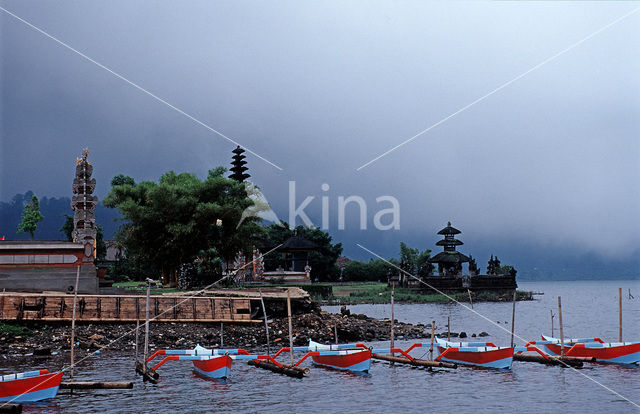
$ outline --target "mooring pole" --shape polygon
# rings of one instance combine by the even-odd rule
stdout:
[[[516,297],[516,290],[514,290],[513,295],[513,302],[512,313],[511,332],[511,347],[515,346],[514,345],[514,329],[515,317]]]
[[[554,337],[554,316],[552,309],[550,309],[551,323],[551,336]]]
[[[265,306],[261,289],[259,289],[260,298],[263,311],[265,326],[266,333],[267,349],[267,355],[270,355],[270,346],[269,335],[268,320]],[[255,263],[254,266],[255,268]]]
[[[394,318],[395,320],[394,313],[394,295],[395,285],[396,284],[392,283],[391,300],[391,318],[390,343],[390,347],[394,349]]]
[[[339,342],[338,337],[337,324],[338,323],[334,324],[334,334],[335,344],[337,345]]]
[[[135,342],[135,358],[136,364],[139,360],[139,316],[136,320]]]
[[[429,350],[430,356],[430,360],[433,360],[434,341],[435,322],[436,321],[432,321],[431,336],[430,346]]]
[[[564,339],[563,330],[562,313],[561,302],[561,298],[562,297],[558,296],[558,310],[559,324],[561,344],[561,356],[564,357],[565,350],[564,347]]]
[[[450,316],[448,316],[447,321],[447,341],[450,341]]]
[[[619,288],[619,342],[622,342],[622,288]]]
[[[224,341],[223,328],[223,324],[221,321],[220,326],[220,347],[223,348],[224,346]]]
[[[290,291],[288,287],[287,289],[287,308],[288,316],[289,338],[289,342],[290,354],[291,366],[294,366],[293,348],[292,329],[292,319],[291,310]]]
[[[70,376],[71,382],[73,382],[74,372],[74,359],[75,337],[75,323],[76,315],[77,299],[77,295],[79,280],[80,266],[78,266],[77,269],[75,285],[74,292],[74,298],[72,316],[71,338],[70,361]]]
[[[471,307],[473,310],[473,305],[471,292],[470,289],[467,289],[470,302]]]
[[[149,340],[149,318],[150,296],[150,279],[147,279],[146,305],[145,308],[145,337],[143,361],[143,371],[146,376],[147,370],[147,363]]]

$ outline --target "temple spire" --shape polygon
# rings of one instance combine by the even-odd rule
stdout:
[[[232,166],[229,170],[233,173],[228,177],[239,182],[243,182],[251,176],[245,172],[249,169],[245,166],[247,163],[245,160],[246,156],[244,154],[245,150],[239,146],[231,152],[235,153],[232,158],[234,160],[231,162]]]

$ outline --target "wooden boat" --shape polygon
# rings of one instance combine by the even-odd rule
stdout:
[[[564,355],[578,357],[594,357],[599,362],[625,364],[634,364],[640,362],[640,342],[617,342],[607,343],[599,338],[566,339],[564,343],[565,350]],[[542,345],[545,351],[551,355],[561,355],[561,343],[560,339],[542,335],[543,341],[531,342],[527,345]]]
[[[347,349],[342,345],[325,345],[310,341],[308,349],[309,351],[308,355],[310,356],[315,364],[332,368],[357,372],[368,372],[371,365],[371,357],[372,353],[370,349],[364,349],[360,348],[352,349]]]
[[[233,361],[232,355],[236,355],[243,350],[233,349],[208,349],[197,345],[194,349],[186,350],[161,350],[157,351],[150,357],[146,360],[149,362],[159,355],[165,355],[165,358],[153,368],[154,371],[166,362],[171,360],[184,361],[192,361],[194,370],[197,373],[208,378],[228,378]]]
[[[63,374],[63,372],[50,373],[47,369],[38,370],[0,376],[0,402],[10,402],[15,403],[39,401],[45,399],[54,398],[57,394]]]
[[[437,338],[435,338],[436,342],[436,346],[439,352],[439,356],[434,360],[439,361],[444,361],[467,365],[501,369],[510,369],[512,364],[514,351],[512,347],[498,347],[489,342],[451,342]]]

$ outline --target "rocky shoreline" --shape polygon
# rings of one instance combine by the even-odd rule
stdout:
[[[340,343],[359,341],[367,342],[389,340],[391,321],[374,319],[362,314],[331,314],[317,308],[309,312],[295,315],[293,319],[293,333],[294,345],[299,346],[308,344],[309,339],[330,344],[335,342],[334,333],[336,327]],[[6,329],[0,333],[0,353],[7,356],[44,355],[66,353],[69,349],[71,330],[68,324],[39,324],[19,325],[9,333]],[[208,347],[220,347],[220,323],[155,323],[151,322],[150,327],[150,350],[170,348],[177,349],[190,349],[198,344]],[[109,323],[97,324],[76,324],[76,342],[79,355],[97,350],[125,352],[135,352],[135,324],[130,323],[118,324]],[[224,348],[244,348],[248,350],[266,350],[266,336],[264,324],[236,324],[223,325]],[[419,324],[415,325],[395,321],[394,327],[395,339],[406,340],[431,337],[431,326]],[[276,349],[288,345],[288,319],[284,317],[269,319],[269,328],[271,348]],[[140,345],[144,339],[144,324],[140,325]],[[465,332],[451,334],[455,337],[467,337]],[[446,332],[440,332],[439,336],[446,336]],[[477,336],[489,335],[484,332]]]

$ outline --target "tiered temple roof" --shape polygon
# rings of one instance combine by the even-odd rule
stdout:
[[[245,166],[247,163],[245,160],[246,156],[244,154],[245,150],[239,146],[231,152],[235,153],[232,158],[232,166],[229,170],[233,173],[228,177],[239,182],[243,182],[251,176],[245,172],[249,169]]]

